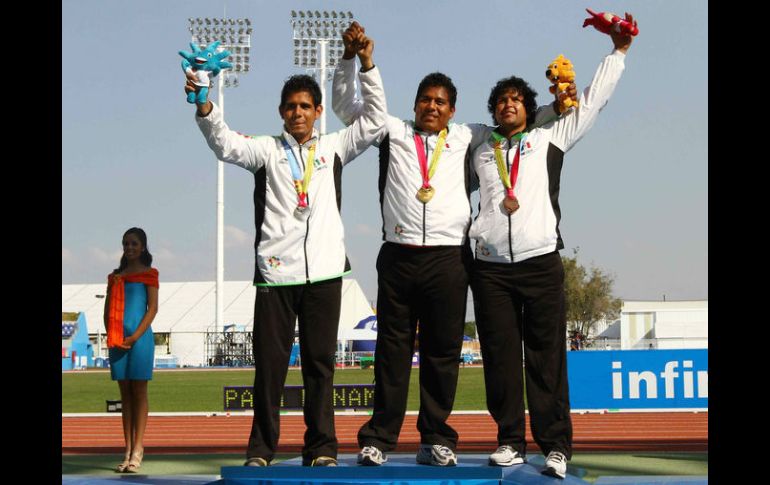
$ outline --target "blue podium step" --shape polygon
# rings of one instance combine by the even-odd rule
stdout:
[[[115,476],[64,475],[62,475],[62,485],[145,485],[149,484],[166,485],[224,485],[224,481],[215,476],[203,476],[199,475],[195,476],[190,475],[172,476],[133,474],[115,474]]]
[[[708,485],[708,476],[606,476],[600,477],[595,481],[595,485],[685,485]]]
[[[377,485],[513,485],[583,485],[589,483],[569,474],[564,480],[546,476],[541,474],[542,466],[530,463],[508,467],[489,467],[487,455],[459,455],[457,467],[438,467],[415,464],[414,454],[388,454],[388,461],[385,465],[376,467],[364,467],[357,464],[355,455],[342,455],[338,457],[339,467],[301,467],[301,458],[291,459],[269,467],[221,467],[221,475],[225,485],[345,485],[354,484]]]

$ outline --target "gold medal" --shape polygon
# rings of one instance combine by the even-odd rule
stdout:
[[[433,187],[427,186],[429,187],[421,187],[418,191],[416,195],[417,199],[424,204],[431,200],[435,192]]]
[[[515,197],[511,198],[506,197],[503,201],[503,205],[506,210],[507,210],[509,214],[513,214],[516,210],[518,210],[520,206],[518,201]]]

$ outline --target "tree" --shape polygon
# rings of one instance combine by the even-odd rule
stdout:
[[[586,336],[597,322],[601,320],[613,320],[619,317],[622,304],[622,300],[613,297],[612,292],[614,277],[600,269],[592,266],[589,271],[577,262],[578,248],[573,250],[573,258],[562,256],[565,275],[565,287],[568,329],[572,332],[578,332]]]
[[[468,336],[472,338],[477,338],[476,327],[476,322],[474,321],[467,321],[465,322],[464,331],[464,335]]]

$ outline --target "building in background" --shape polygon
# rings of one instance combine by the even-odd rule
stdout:
[[[644,349],[648,348],[667,349],[677,349],[708,348],[708,300],[699,301],[625,301],[622,308],[621,317],[621,349]]]
[[[620,319],[613,322],[599,322],[595,327],[595,332],[592,336],[592,350],[682,349],[708,348],[708,300],[693,300],[689,301],[624,301],[621,311]]]
[[[92,345],[89,340],[86,316],[83,312],[62,312],[61,332],[62,338],[62,370],[67,370],[80,369],[93,366],[94,364]]]

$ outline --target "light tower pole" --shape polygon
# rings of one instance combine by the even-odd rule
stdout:
[[[250,56],[250,36],[252,32],[251,21],[247,18],[230,19],[224,18],[199,18],[188,18],[189,25],[188,29],[192,38],[191,42],[196,44],[201,48],[215,41],[221,41],[217,51],[229,50],[231,54],[226,60],[233,65],[232,69],[222,70],[218,82],[214,79],[218,87],[218,100],[219,107],[224,114],[224,87],[237,87],[239,83],[238,76],[249,72]],[[224,240],[223,230],[224,226],[224,163],[218,160],[217,175],[217,232],[215,308],[215,335],[223,325],[223,284],[224,262],[223,250]]]
[[[326,101],[326,83],[331,79],[339,59],[345,50],[341,35],[353,21],[353,15],[350,11],[346,13],[341,11],[297,11],[291,10],[291,23],[293,31],[293,65],[314,73],[321,91],[322,103],[329,105]],[[321,134],[326,134],[326,110],[321,114],[319,130]]]

